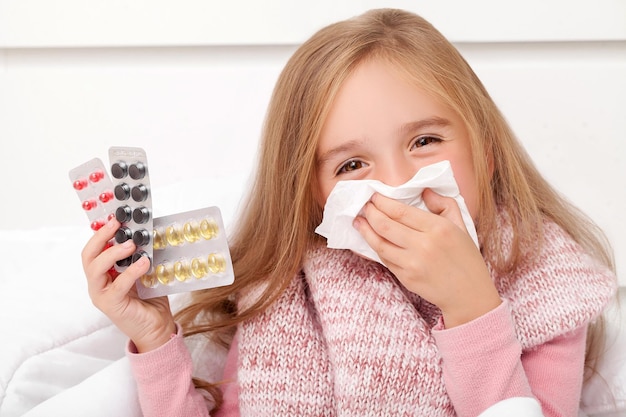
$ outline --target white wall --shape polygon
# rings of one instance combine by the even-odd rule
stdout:
[[[0,175],[4,182],[0,199],[0,230],[84,226],[86,221],[67,176],[68,170],[97,155],[106,161],[109,146],[143,146],[148,152],[152,176],[157,214],[218,204],[230,218],[251,170],[264,113],[276,76],[296,46],[320,26],[373,7],[400,6],[423,14],[455,42],[482,79],[544,174],[606,230],[614,245],[622,284],[626,283],[626,168],[626,2],[614,0],[587,2],[566,1],[538,2],[458,1],[438,2],[392,1],[310,2],[240,0],[236,2],[184,1],[176,2],[154,1],[0,0]],[[182,182],[206,188],[195,194],[178,195],[176,186]]]

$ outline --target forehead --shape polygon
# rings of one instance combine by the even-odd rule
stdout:
[[[352,136],[352,139],[370,134],[381,133],[376,131],[385,127],[399,126],[425,119],[450,119],[454,113],[429,91],[413,80],[409,80],[405,71],[400,70],[391,63],[383,60],[367,60],[358,65],[342,84],[329,107],[327,116],[321,131],[320,146],[324,147],[324,142],[335,136]]]

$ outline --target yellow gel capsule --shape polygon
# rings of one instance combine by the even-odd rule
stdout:
[[[165,232],[167,241],[170,245],[175,246],[181,246],[184,242],[184,238],[182,233],[180,229],[176,225],[172,225],[167,227]]]
[[[209,240],[215,237],[218,232],[218,228],[216,223],[211,219],[203,219],[200,223],[200,234],[204,239]]]
[[[156,266],[155,273],[156,277],[159,282],[164,285],[168,285],[172,281],[174,277],[174,271],[172,265],[168,263],[160,264]]]
[[[208,259],[207,260],[208,264],[208,268],[212,274],[216,274],[225,271],[226,264],[223,256],[213,253],[208,255]]]
[[[183,227],[183,235],[186,241],[190,243],[193,243],[197,241],[201,238],[201,233],[200,228],[197,223],[193,222],[186,222]]]
[[[151,274],[147,274],[143,275],[140,279],[140,281],[144,287],[149,288],[153,288],[156,284],[156,278],[154,274],[155,273]]]
[[[156,250],[160,250],[164,249],[167,245],[167,244],[163,231],[161,230],[154,229],[153,232],[153,249]]]
[[[174,275],[177,280],[181,282],[185,281],[191,277],[191,270],[189,264],[183,261],[178,261],[174,263]]]
[[[207,275],[208,271],[208,267],[207,262],[203,260],[198,258],[194,258],[191,263],[191,269],[193,276],[199,279]]]

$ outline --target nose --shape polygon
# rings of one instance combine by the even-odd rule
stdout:
[[[385,166],[380,168],[376,179],[377,179],[387,185],[395,187],[403,184],[410,180],[415,174],[417,170],[413,163],[403,158],[396,158],[385,163]]]

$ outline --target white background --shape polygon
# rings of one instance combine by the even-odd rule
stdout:
[[[0,203],[0,230],[37,230],[88,226],[68,177],[68,170],[96,156],[106,161],[109,146],[143,146],[149,155],[156,216],[211,205],[220,206],[230,220],[252,169],[264,114],[276,77],[295,47],[322,26],[374,7],[399,6],[422,14],[454,42],[477,72],[545,176],[605,229],[615,248],[621,282],[626,283],[626,65],[626,1],[521,1],[320,1],[307,3],[290,1],[189,1],[0,0],[0,177],[3,182]],[[197,192],[176,193],[184,182],[186,191],[197,186]]]

